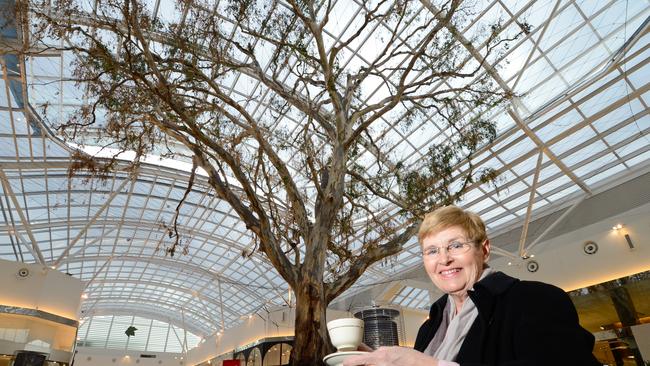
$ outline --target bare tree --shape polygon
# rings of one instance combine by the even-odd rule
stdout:
[[[25,8],[31,20],[31,42],[43,48],[44,39],[60,39],[59,48],[76,54],[74,77],[85,89],[90,101],[58,128],[65,138],[80,143],[92,130],[106,146],[135,153],[135,166],[148,154],[184,155],[194,162],[188,192],[198,168],[203,170],[216,194],[234,209],[256,240],[256,250],[266,257],[296,294],[295,341],[291,357],[291,365],[315,365],[333,350],[327,339],[325,312],[329,303],[345,291],[374,263],[397,254],[414,234],[424,212],[459,200],[469,187],[496,179],[490,169],[476,170],[472,164],[471,155],[495,137],[495,125],[482,116],[510,96],[497,89],[483,69],[485,60],[498,54],[512,37],[504,33],[499,23],[484,28],[480,59],[471,56],[450,31],[461,29],[471,16],[472,7],[455,0],[436,3],[400,0],[363,1],[349,4],[359,12],[348,19],[334,19],[335,1],[244,1],[216,2],[202,0],[178,1],[176,22],[162,22],[147,5],[135,0],[101,0],[91,9],[76,0],[32,0]],[[446,127],[447,133],[437,137],[418,160],[391,149],[397,140],[381,126],[406,129],[422,121]],[[116,159],[101,163],[79,152],[74,169],[89,169],[101,172],[114,169]],[[233,83],[246,79],[254,86],[248,91],[232,90]],[[351,53],[362,42],[375,44],[358,56]],[[179,244],[178,240],[166,250],[173,256]],[[174,221],[167,228],[179,239]],[[257,113],[255,107],[266,108],[267,113]]]

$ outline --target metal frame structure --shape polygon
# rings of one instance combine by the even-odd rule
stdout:
[[[19,33],[3,33],[0,44],[0,184],[0,258],[50,266],[88,282],[82,309],[86,318],[96,314],[122,314],[126,308],[135,315],[163,320],[168,319],[203,338],[239,323],[241,319],[265,307],[285,306],[291,302],[287,285],[262,257],[243,258],[241,254],[254,242],[232,209],[215,197],[206,181],[199,178],[181,211],[179,222],[190,254],[171,258],[158,249],[168,243],[160,224],[168,222],[186,186],[188,172],[155,164],[145,165],[137,173],[118,172],[103,182],[88,182],[81,176],[69,178],[67,174],[72,149],[53,137],[45,120],[55,123],[71,109],[82,104],[85,97],[66,80],[69,54],[45,52],[18,59],[7,50],[23,41]],[[470,43],[480,23],[502,15],[504,27],[516,27],[527,20],[534,28],[498,59],[492,60],[484,69],[504,91],[517,95],[509,105],[494,114],[500,135],[492,145],[484,147],[473,163],[499,171],[503,180],[498,189],[476,184],[460,204],[484,217],[492,234],[521,222],[525,226],[518,242],[493,249],[496,254],[515,259],[524,258],[539,249],[540,237],[529,241],[526,231],[532,218],[569,207],[543,234],[541,238],[586,198],[606,186],[626,181],[648,170],[650,158],[650,78],[650,1],[478,0],[475,18],[465,29],[448,29],[474,56],[483,45]],[[381,133],[397,140],[393,150],[416,162],[434,141],[449,134],[431,120],[422,120],[405,131],[389,125]],[[375,264],[345,296],[350,296],[370,286],[389,283],[394,277],[420,265],[419,246],[412,240],[390,265]],[[254,115],[263,115],[272,108],[259,82],[246,91],[236,89],[239,77],[223,87],[249,103]],[[364,12],[363,0],[339,0],[332,3],[351,18],[338,20],[343,25],[327,33],[336,43],[347,27]],[[176,14],[172,0],[153,0],[153,16],[186,18],[188,7]],[[400,297],[411,303],[413,283],[406,282],[391,285],[383,297]],[[362,46],[349,49],[350,61],[364,62]],[[423,13],[436,9],[430,0],[421,0]],[[50,110],[42,117],[35,111],[47,104]],[[297,127],[305,121],[283,116]],[[165,311],[150,311],[152,303]]]

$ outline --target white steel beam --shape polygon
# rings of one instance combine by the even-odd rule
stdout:
[[[586,199],[590,195],[584,195],[570,207],[567,209],[549,226],[529,245],[526,251],[530,251],[541,242],[547,234],[551,231],[559,224],[563,222],[566,217]]]
[[[41,265],[47,265],[41,252],[37,242],[32,232],[30,224],[23,211],[4,172],[4,170],[0,169],[0,180],[2,181],[2,185],[6,194],[10,197],[15,209],[20,217],[22,223],[22,227],[26,232],[30,240],[32,247],[37,259]],[[14,230],[18,230],[15,227]]]
[[[91,285],[96,278],[111,261],[112,261],[113,257],[111,256],[106,259],[103,265],[95,272],[91,278],[91,279],[86,282],[84,287],[84,291]]]
[[[506,257],[513,259],[514,259],[521,258],[516,255],[515,254],[498,247],[494,246],[491,246],[491,253],[492,253]]]
[[[147,286],[163,287],[175,291],[184,293],[197,298],[201,301],[204,307],[206,306],[204,301],[207,301],[211,306],[215,307],[219,306],[227,311],[231,315],[234,317],[238,317],[242,315],[228,307],[224,307],[222,300],[217,300],[189,288],[178,286],[163,282],[140,280],[124,279],[118,278],[116,279],[105,279],[92,281],[95,284],[102,284],[100,285],[115,283],[133,284]]]
[[[125,227],[139,228],[141,231],[144,226],[149,230],[158,230],[159,221],[145,220],[140,221],[136,220],[125,220],[118,218],[109,218],[107,219],[99,219],[95,222],[97,226],[108,225],[119,225],[120,223]],[[224,237],[218,237],[212,236],[207,232],[202,230],[189,232],[192,237],[205,238],[213,242],[220,244],[224,247],[237,249],[240,253],[245,247]],[[45,229],[72,226],[81,226],[85,225],[85,219],[79,219],[71,220],[62,219],[58,220],[55,220],[49,223],[40,223],[31,225],[31,229],[34,231]],[[0,230],[25,229],[25,225],[0,225]]]
[[[110,228],[107,230],[103,231],[101,236],[98,236],[89,241],[85,241],[83,245],[79,247],[76,251],[69,255],[69,257],[74,257],[78,255],[84,251],[87,248],[92,246],[103,239],[115,230],[116,228],[112,227],[114,228]]]
[[[512,85],[512,89],[514,90],[519,82],[530,61],[536,50],[540,50],[539,44],[549,26],[551,22],[550,19],[552,19],[555,15],[562,0],[557,0],[553,8],[548,17],[549,20],[545,21],[539,35],[536,40],[531,39],[534,45],[531,49],[528,56],[525,61],[513,84]]]
[[[529,137],[546,156],[557,166],[576,184],[585,192],[591,195],[592,193],[588,186],[569,169],[548,147],[524,122],[522,119],[514,109],[508,109],[508,113],[525,134]]]
[[[130,179],[125,179],[119,187],[111,193],[111,194],[104,203],[97,211],[95,214],[87,223],[78,233],[65,249],[53,264],[56,268],[60,263],[68,254],[71,248],[75,246],[80,239],[87,231],[97,220],[103,212],[110,204],[114,198],[121,194],[123,189],[128,182],[133,182],[134,178]]]
[[[116,255],[114,256],[102,255],[96,256],[86,256],[78,258],[67,258],[62,260],[62,263],[69,263],[91,261],[125,260],[140,263],[153,263],[158,265],[176,270],[186,270],[195,273],[200,276],[209,278],[215,281],[223,280],[223,276],[208,269],[197,265],[193,265],[187,262],[175,261],[168,259],[168,257],[163,258],[157,257],[142,257],[130,255]],[[251,297],[263,303],[267,300],[257,293],[251,289],[247,288],[245,284],[235,283],[232,281],[224,281],[231,285],[238,288],[243,292],[247,294]]]
[[[525,254],[525,244],[527,236],[528,229],[532,214],[532,209],[534,202],[535,195],[539,179],[544,153],[540,150],[537,161],[533,181],[531,186],[525,220],[523,226],[519,244],[519,248],[518,252],[519,256],[523,258]]]
[[[217,280],[218,289],[219,299],[221,314],[221,330],[224,331],[225,329],[224,313],[223,300],[221,285],[221,281],[219,280]]]

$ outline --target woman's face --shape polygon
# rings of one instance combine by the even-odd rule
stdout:
[[[426,237],[422,240],[423,261],[426,271],[434,284],[444,292],[463,299],[467,296],[467,292],[481,276],[485,264],[489,258],[490,248],[489,239],[482,243],[468,242],[471,240],[460,226],[453,226]],[[464,253],[450,255],[446,249],[453,242],[469,244],[469,249]],[[432,255],[430,251],[433,246],[439,248],[438,255]]]

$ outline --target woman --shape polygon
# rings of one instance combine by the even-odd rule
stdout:
[[[521,281],[491,269],[487,264],[490,252],[490,245],[483,222],[478,215],[454,206],[447,206],[428,214],[421,225],[418,235],[422,250],[424,267],[432,282],[446,294],[432,305],[428,318],[420,328],[415,343],[415,350],[399,347],[382,347],[375,351],[346,359],[342,366],[367,365],[383,366],[394,365],[428,365],[432,366],[471,365],[600,365],[592,354],[594,337],[579,325],[575,308],[564,291],[554,286],[538,282]]]

